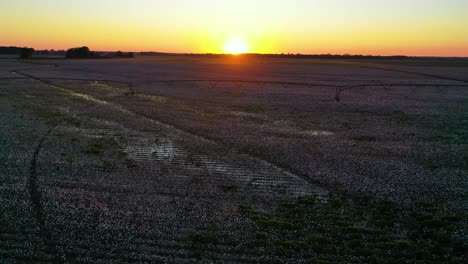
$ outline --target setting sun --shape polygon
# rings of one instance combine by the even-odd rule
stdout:
[[[227,41],[224,46],[224,51],[227,53],[235,55],[239,54],[246,53],[250,50],[250,48],[248,44],[245,40],[241,39],[233,39],[228,41]]]

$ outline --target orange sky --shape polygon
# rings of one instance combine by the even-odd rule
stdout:
[[[330,0],[326,1],[312,0],[268,0],[246,1],[201,0],[197,1],[185,0],[162,1],[154,0],[83,0],[74,2],[54,0],[18,0],[0,2],[1,18],[0,45],[30,46],[39,49],[63,49],[84,45],[96,50],[157,51],[169,52],[222,53],[230,40],[243,40],[248,46],[251,53],[320,53],[392,55],[400,54],[426,56],[468,56],[468,0],[391,0]]]

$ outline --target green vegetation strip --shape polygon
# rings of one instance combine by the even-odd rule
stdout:
[[[113,137],[109,136],[93,139],[88,146],[85,154],[92,155],[98,157],[101,162],[99,169],[104,172],[114,172],[117,168],[117,164],[114,164],[116,160],[123,160],[126,167],[132,169],[138,167],[138,163],[129,157],[128,158],[128,153],[124,149],[124,145],[127,143],[125,138],[122,136]]]
[[[351,198],[347,198],[339,196],[332,196],[327,199],[321,199],[313,197],[302,197],[290,202],[282,204],[274,213],[262,213],[257,211],[249,205],[240,205],[241,212],[255,222],[257,226],[254,241],[250,246],[281,258],[292,259],[307,259],[314,263],[467,263],[468,243],[463,236],[462,227],[467,221],[467,215],[454,215],[444,216],[436,215],[436,205],[418,203],[415,208],[404,210],[392,202],[378,199],[371,196],[362,196]]]

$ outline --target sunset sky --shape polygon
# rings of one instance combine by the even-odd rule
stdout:
[[[30,46],[36,49],[65,49],[85,44],[94,50],[108,50],[219,53],[227,52],[225,47],[242,41],[249,53],[337,53],[394,55],[398,54],[428,56],[468,56],[468,0],[236,0],[87,0],[73,1],[53,0],[1,0],[0,5],[0,45]]]

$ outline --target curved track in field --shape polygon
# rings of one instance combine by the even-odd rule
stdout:
[[[61,125],[62,120],[53,127],[49,129],[45,135],[43,135],[39,142],[36,146],[30,162],[29,171],[29,177],[28,182],[30,198],[35,218],[39,226],[40,233],[47,250],[51,253],[54,258],[54,263],[59,263],[64,262],[60,258],[58,251],[53,242],[54,241],[50,232],[45,222],[44,211],[41,200],[42,198],[42,193],[40,190],[38,181],[37,164],[40,153],[43,146],[46,141],[56,128]]]

